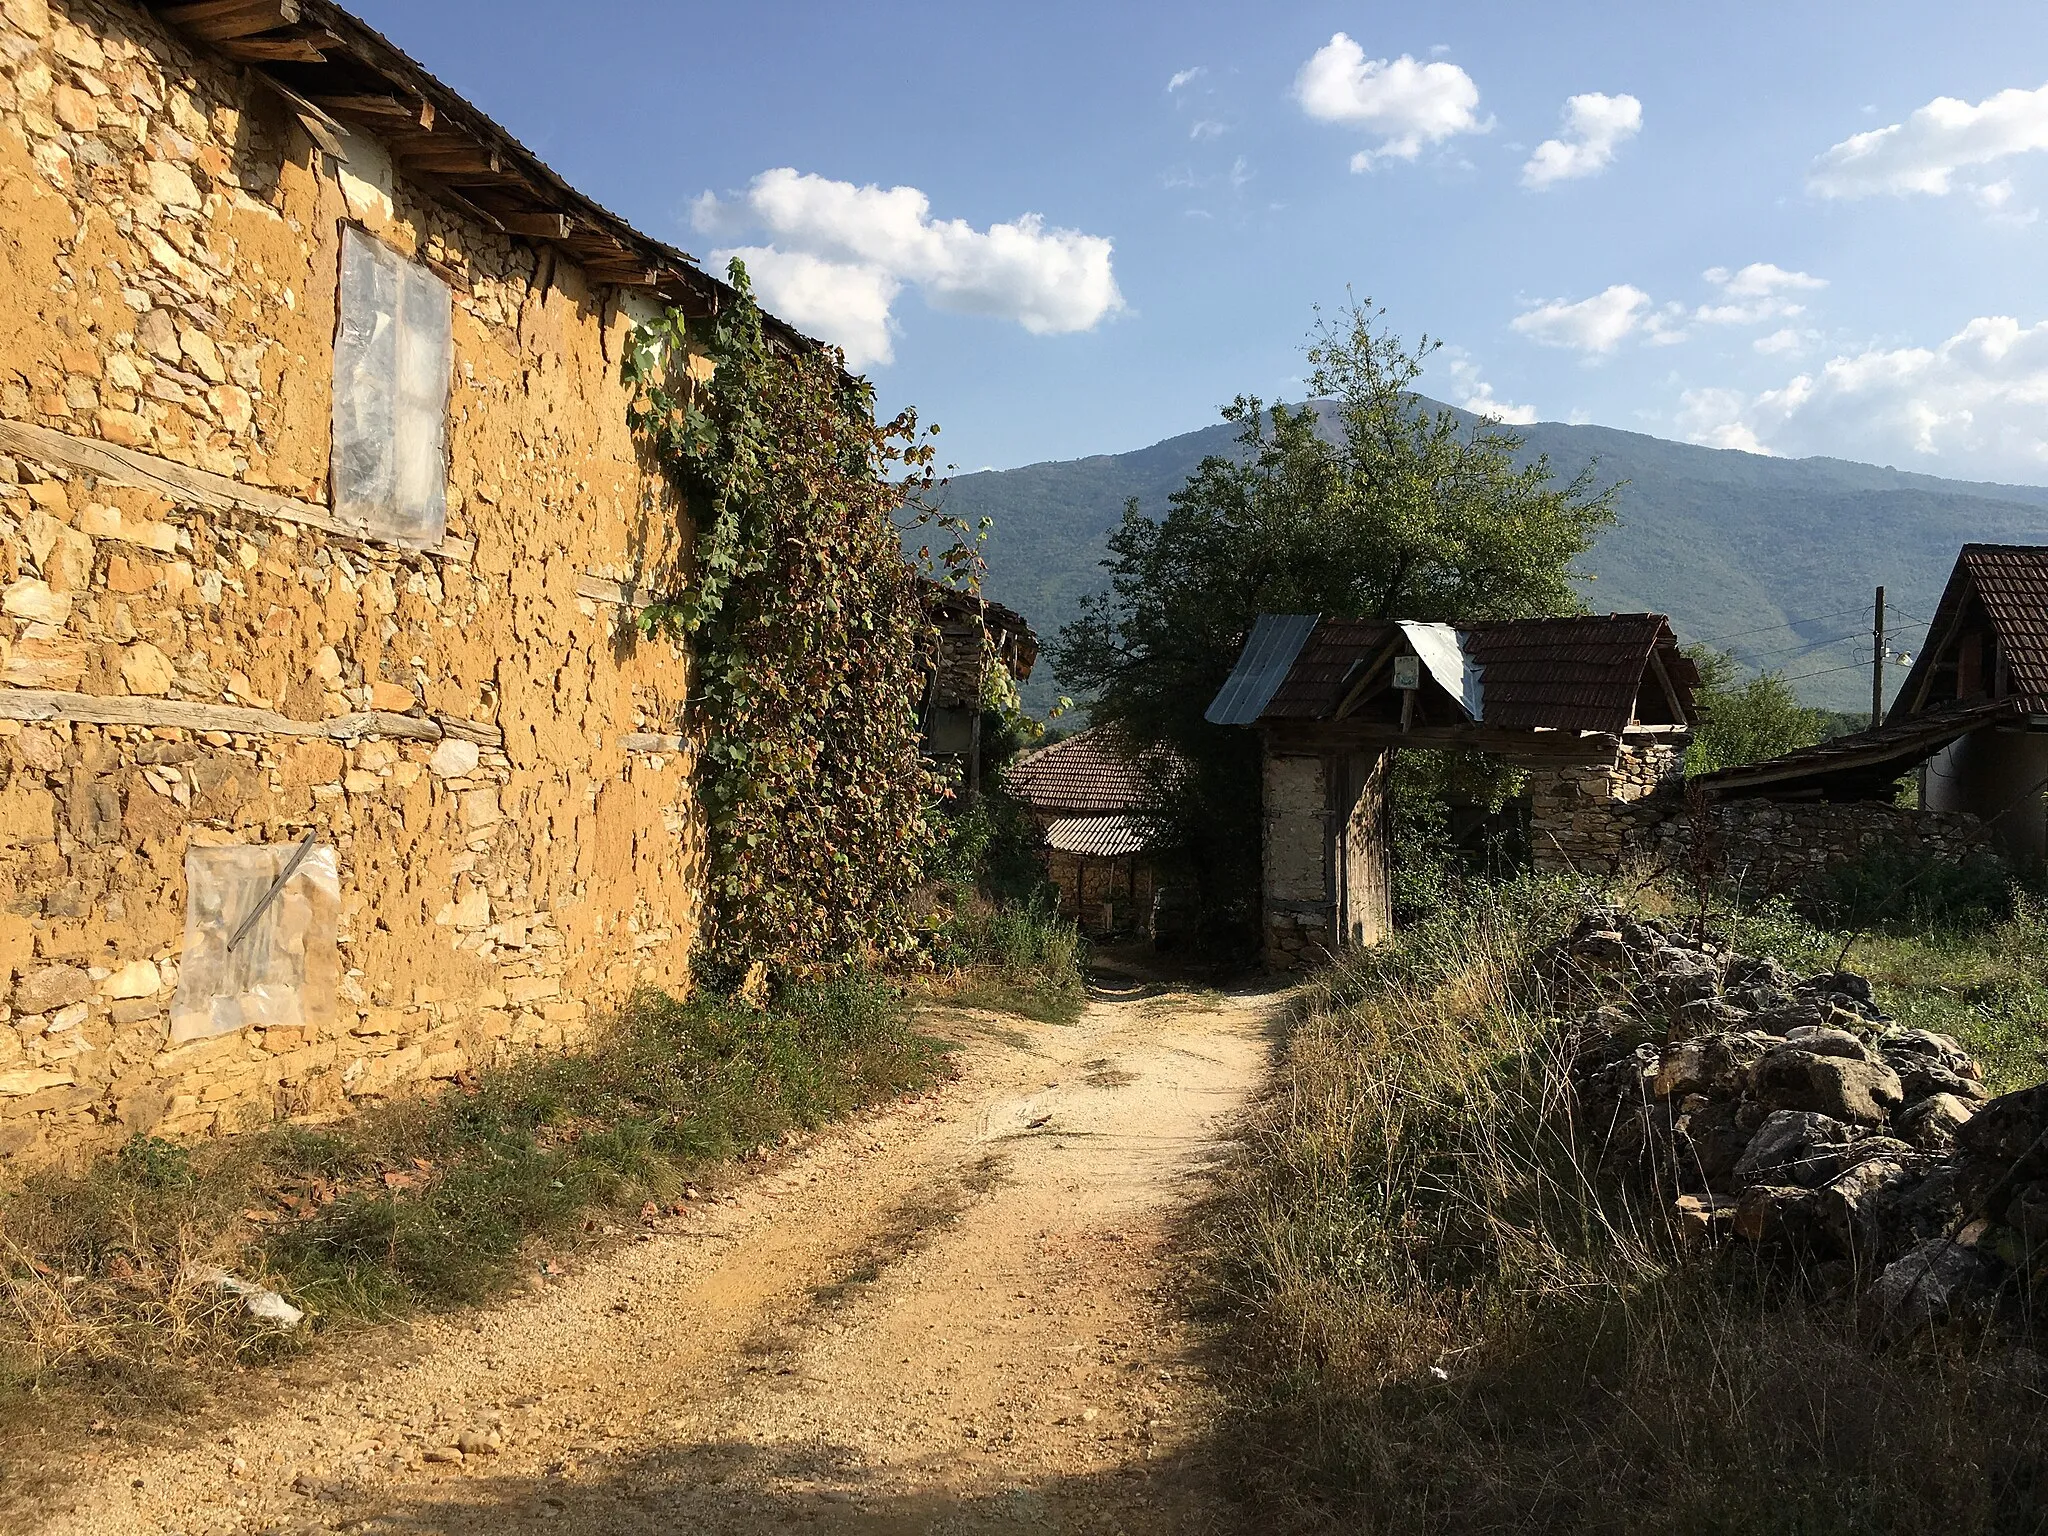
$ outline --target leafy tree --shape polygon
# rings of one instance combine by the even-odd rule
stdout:
[[[1060,677],[1093,696],[1092,715],[1137,743],[1163,742],[1174,748],[1184,771],[1157,786],[1160,812],[1179,829],[1211,915],[1248,920],[1257,888],[1258,742],[1250,730],[1212,727],[1202,717],[1260,612],[1322,613],[1442,621],[1504,618],[1574,611],[1571,565],[1612,518],[1615,487],[1595,489],[1592,466],[1560,483],[1545,458],[1517,467],[1521,437],[1493,419],[1468,424],[1419,400],[1413,389],[1435,344],[1426,336],[1410,351],[1368,300],[1317,326],[1308,349],[1312,403],[1292,408],[1241,395],[1222,414],[1239,428],[1237,456],[1206,458],[1157,521],[1133,500],[1110,544],[1110,589],[1089,601],[1053,647]]]
[[[1687,773],[1698,774],[1759,761],[1818,742],[1828,734],[1829,712],[1801,705],[1789,684],[1777,672],[1766,672],[1738,681],[1739,666],[1732,656],[1704,647],[1693,647],[1688,653],[1699,668],[1701,680],[1694,694],[1700,720],[1687,754]]]

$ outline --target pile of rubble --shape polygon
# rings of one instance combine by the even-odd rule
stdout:
[[[1897,1026],[1877,1005],[1866,979],[1842,970],[1799,979],[1773,960],[1738,955],[1717,944],[1605,907],[1584,915],[1565,947],[1566,977],[1597,1001],[1579,1020],[1572,1072],[1581,1121],[1606,1165],[1626,1164],[1672,1196],[1684,1231],[1701,1243],[1735,1238],[1792,1254],[1832,1289],[1861,1292],[1897,1327],[1986,1313],[2037,1269],[2048,1268],[2048,1084],[1993,1098],[1975,1061],[1949,1036]]]

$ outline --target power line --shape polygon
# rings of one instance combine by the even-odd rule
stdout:
[[[1741,631],[1727,632],[1715,635],[1695,637],[1695,643],[1708,643],[1753,634],[1795,627],[1803,623],[1811,623],[1865,611],[1863,605],[1856,606],[1822,614],[1788,619],[1784,621]]]

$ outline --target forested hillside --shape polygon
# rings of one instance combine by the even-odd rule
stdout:
[[[1624,480],[1620,522],[1603,537],[1586,563],[1585,600],[1596,611],[1666,611],[1684,639],[1712,639],[1756,667],[1780,668],[1811,704],[1867,709],[1870,589],[1886,584],[1898,647],[1916,649],[1958,547],[1964,542],[2048,540],[2048,488],[1957,481],[1834,459],[1787,460],[1683,444],[1607,427],[1545,423],[1523,429],[1526,455],[1546,454],[1563,476],[1596,459],[1602,480]],[[1233,429],[1220,424],[1130,452],[958,476],[947,486],[947,509],[970,517],[992,516],[990,596],[1022,610],[1048,639],[1104,581],[1099,563],[1127,497],[1157,516],[1204,455],[1232,451]],[[1027,694],[1041,708],[1060,691],[1047,663]]]

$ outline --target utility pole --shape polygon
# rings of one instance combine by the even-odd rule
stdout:
[[[1872,700],[1871,725],[1873,729],[1882,723],[1884,708],[1884,664],[1886,656],[1885,586],[1880,585],[1875,588],[1872,670]]]

